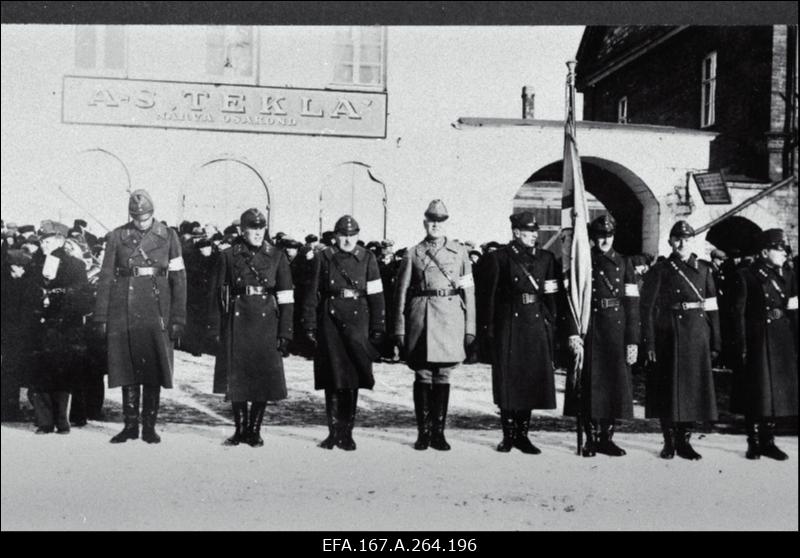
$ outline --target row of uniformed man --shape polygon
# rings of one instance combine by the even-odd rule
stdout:
[[[482,261],[485,302],[484,332],[491,352],[493,397],[501,412],[502,439],[497,450],[541,453],[528,437],[532,409],[555,409],[553,338],[565,337],[581,372],[568,383],[564,414],[581,416],[586,435],[583,456],[626,454],[613,440],[615,420],[633,418],[630,369],[640,345],[653,369],[648,376],[647,416],[661,419],[664,441],[661,457],[701,458],[690,444],[692,422],[718,420],[711,362],[720,346],[715,287],[710,266],[688,251],[692,228],[681,220],[670,230],[671,255],[647,272],[640,297],[631,262],[612,248],[615,226],[608,216],[592,222],[592,311],[588,332],[581,338],[572,320],[555,255],[537,246],[538,225],[530,212],[511,215],[512,241]],[[335,225],[336,244],[315,254],[310,286],[296,302],[286,254],[265,240],[266,218],[255,208],[241,216],[242,235],[217,258],[211,281],[208,328],[218,340],[213,392],[225,394],[232,403],[236,430],[225,444],[263,445],[260,431],[266,403],[287,397],[282,359],[292,338],[303,337],[315,346],[314,368],[315,388],[324,390],[329,433],[319,446],[352,450],[358,391],[374,387],[372,366],[386,337],[384,291],[375,256],[358,244],[359,226],[351,216],[343,216]],[[155,430],[160,387],[173,387],[172,343],[182,335],[186,320],[186,276],[177,234],[153,218],[154,206],[147,192],[134,191],[129,202],[130,222],[109,233],[93,317],[98,333],[107,340],[109,387],[122,387],[125,427],[111,441],[117,443],[141,437],[149,443],[161,440]],[[476,336],[475,285],[467,249],[445,235],[448,213],[441,200],[432,201],[425,212],[425,240],[408,250],[399,268],[394,296],[394,320],[388,327],[415,377],[413,395],[418,431],[415,449],[451,449],[445,437],[451,378]],[[792,272],[784,269],[786,246],[782,231],[775,229],[764,232],[758,261],[738,273],[736,334],[742,354],[737,370],[735,410],[745,414],[748,427],[748,458],[787,458],[774,442],[774,418],[797,415],[796,319],[797,287]],[[300,306],[302,332],[294,331],[295,302]]]

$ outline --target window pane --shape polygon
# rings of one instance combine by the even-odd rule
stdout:
[[[96,27],[80,25],[82,26],[76,26],[76,38],[75,65],[77,68],[90,69],[95,67],[96,61]]]
[[[361,44],[370,44],[377,45],[381,44],[381,27],[361,27]]]
[[[225,63],[225,36],[224,27],[208,27],[206,35],[206,73],[212,75],[221,75],[223,71],[223,67]]]
[[[347,27],[345,28],[337,28],[335,35],[335,41],[338,43],[348,43],[352,42],[352,37],[351,28]]]
[[[354,49],[352,44],[347,45],[336,45],[334,49],[334,54],[336,62],[347,63],[352,63],[353,61]]]
[[[379,66],[369,66],[361,65],[359,69],[359,82],[363,84],[379,84],[381,75]]]
[[[123,26],[105,26],[105,54],[104,67],[108,69],[125,69],[125,31]]]
[[[360,60],[362,63],[379,64],[381,63],[381,50],[380,46],[364,45],[362,44],[360,48]]]
[[[236,75],[245,76],[251,76],[253,72],[253,44],[252,35],[253,31],[252,27],[238,26],[231,29],[228,35],[227,47],[229,61],[234,70]]]
[[[352,65],[344,64],[338,64],[335,69],[334,76],[334,81],[338,83],[353,83],[353,69]]]

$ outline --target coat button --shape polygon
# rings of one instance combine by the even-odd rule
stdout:
[[[262,317],[265,317],[266,315],[266,313],[262,313]]]
[[[240,315],[238,311],[237,313],[236,311],[235,316],[239,316]]]

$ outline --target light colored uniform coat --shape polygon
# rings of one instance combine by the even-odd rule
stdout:
[[[444,243],[437,249],[434,245],[424,241],[410,249],[401,264],[397,282],[394,328],[395,335],[404,335],[409,356],[409,365],[413,368],[424,361],[434,363],[455,363],[465,360],[464,338],[466,334],[476,335],[476,315],[472,267],[466,248],[454,241],[445,239]],[[448,290],[459,288],[461,294],[450,296],[414,296],[414,291],[429,290]],[[429,249],[447,274],[443,273],[430,256]],[[418,355],[417,345],[424,342],[424,355]]]

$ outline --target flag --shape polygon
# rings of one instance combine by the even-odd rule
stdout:
[[[567,86],[567,115],[565,127],[565,141],[564,145],[562,193],[562,267],[570,310],[578,333],[583,338],[587,330],[591,312],[591,251],[588,235],[588,214],[585,189],[583,180],[580,160],[576,143],[575,104],[574,86],[571,73]]]

